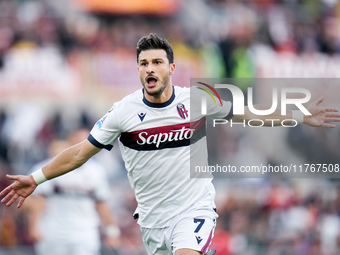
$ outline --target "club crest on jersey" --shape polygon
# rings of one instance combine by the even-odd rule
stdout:
[[[188,116],[188,112],[185,107],[184,104],[180,103],[177,105],[177,111],[179,115],[182,119],[186,119]]]
[[[142,112],[138,114],[139,118],[140,118],[141,122],[143,121],[146,115],[146,113],[142,113]]]

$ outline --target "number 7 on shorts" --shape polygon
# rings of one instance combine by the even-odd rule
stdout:
[[[198,224],[194,232],[194,233],[198,233],[202,227],[205,222],[205,219],[200,219],[194,218],[194,223],[198,223]]]

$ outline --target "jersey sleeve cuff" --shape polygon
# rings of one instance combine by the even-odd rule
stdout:
[[[88,139],[89,142],[96,147],[99,148],[103,149],[103,148],[109,151],[113,148],[113,146],[109,144],[110,145],[104,145],[100,143],[90,134],[87,139]]]

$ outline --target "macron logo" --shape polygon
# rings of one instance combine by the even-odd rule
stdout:
[[[198,244],[200,244],[200,243],[203,239],[199,236],[195,236]]]
[[[139,113],[138,115],[141,121],[141,123],[144,119],[146,115],[146,113]]]

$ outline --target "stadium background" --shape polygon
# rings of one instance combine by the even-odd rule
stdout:
[[[189,87],[191,78],[229,77],[246,78],[338,78],[340,74],[340,3],[335,0],[310,1],[304,0],[272,0],[250,1],[214,0],[162,0],[96,1],[92,0],[56,1],[0,0],[0,190],[7,185],[6,173],[25,174],[34,163],[46,158],[46,148],[53,137],[64,138],[69,131],[85,126],[89,128],[111,107],[112,103],[140,87],[136,64],[135,45],[140,37],[154,32],[168,39],[173,45],[177,67],[173,84]],[[340,232],[340,193],[337,179],[245,179],[236,180],[216,179],[218,212],[220,216],[213,245],[218,251],[217,255],[255,255],[259,254],[326,255],[339,254]],[[101,152],[97,157],[107,168],[112,186],[112,197],[110,204],[115,212],[122,231],[123,244],[118,254],[145,254],[141,241],[139,230],[131,216],[135,206],[134,196],[127,181],[118,150],[111,152]],[[339,128],[332,130],[302,128],[292,135],[282,132],[276,138],[278,144],[286,143],[293,148],[295,156],[306,162],[338,163]],[[0,207],[0,254],[33,254],[32,243],[27,236],[27,219],[22,209]],[[242,160],[251,157],[261,162],[280,162],[280,156],[261,146],[255,136],[241,131],[229,133],[223,151]],[[327,92],[334,97],[338,92]]]

